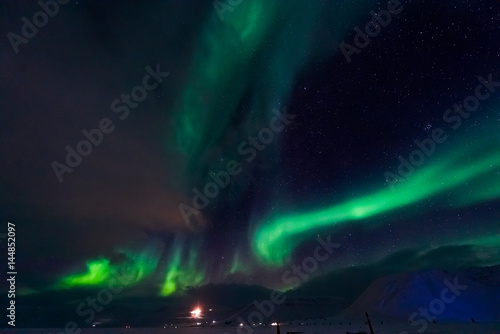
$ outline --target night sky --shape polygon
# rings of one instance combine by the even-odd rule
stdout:
[[[296,293],[337,296],[353,301],[375,277],[395,272],[500,265],[500,3],[496,0],[394,1],[389,18],[377,12],[389,10],[387,1],[350,0],[244,0],[230,7],[227,2],[167,0],[163,1],[78,1],[64,3],[31,38],[23,38],[23,16],[33,23],[33,15],[42,9],[35,1],[1,1],[0,94],[0,213],[4,238],[8,221],[16,225],[17,304],[32,320],[53,324],[67,321],[63,308],[73,309],[79,299],[108,285],[119,272],[129,277],[119,298],[156,306],[179,297],[201,300],[207,286],[220,289],[219,304],[230,286],[236,304],[255,297],[248,290],[291,289]],[[290,269],[312,257],[318,244],[336,244],[325,260],[303,278]],[[40,310],[48,295],[59,305]]]

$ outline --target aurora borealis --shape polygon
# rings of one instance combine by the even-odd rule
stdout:
[[[282,215],[266,223],[257,231],[253,237],[255,252],[266,262],[282,265],[285,259],[293,251],[294,239],[308,233],[314,234],[315,228],[333,227],[353,221],[360,221],[394,210],[404,210],[405,207],[446,192],[452,193],[458,203],[450,205],[469,205],[475,202],[496,200],[500,197],[500,189],[497,182],[499,174],[500,160],[498,136],[481,138],[481,134],[477,133],[475,139],[467,138],[461,142],[448,152],[442,152],[439,161],[430,161],[420,168],[394,189],[390,188],[386,185],[382,185],[380,190],[341,202],[328,208],[295,215]],[[494,133],[499,130],[499,125],[488,124],[480,129],[481,133]],[[471,187],[465,192],[460,188],[469,183],[479,182],[478,180],[495,180]]]
[[[115,307],[140,309],[147,299],[168,305],[198,302],[199,291],[231,291],[231,296],[248,296],[249,287],[280,289],[300,288],[283,279],[283,273],[312,254],[318,238],[327,236],[340,245],[309,278],[321,280],[351,270],[370,270],[369,278],[407,270],[459,268],[500,264],[500,57],[499,2],[490,0],[480,4],[464,0],[431,3],[401,0],[402,11],[348,63],[338,46],[343,42],[354,43],[358,27],[364,27],[388,2],[369,1],[242,0],[221,14],[211,2],[174,0],[134,2],[86,0],[69,3],[16,54],[8,43],[1,47],[0,126],[0,218],[18,225],[19,296],[39,302],[52,293],[66,313],[73,309],[76,300],[112,285],[121,274],[125,277]],[[83,130],[91,130],[106,117],[117,127],[59,184],[50,163],[64,155],[66,145],[76,147]],[[122,121],[109,108],[111,101],[141,84],[145,66],[157,67],[170,74]],[[2,3],[0,26],[4,33],[20,29],[22,16],[31,17],[38,4]],[[329,296],[334,287],[353,299],[363,291],[338,279],[313,287]],[[262,134],[278,111],[295,117],[267,142]],[[421,143],[437,135],[442,139],[409,168],[401,159],[412,160]],[[206,205],[186,220],[178,209],[180,204],[193,206],[194,197],[206,196]],[[213,176],[224,171],[233,160],[241,170],[222,187]],[[482,97],[473,111],[455,106],[467,102],[481,84]],[[218,188],[214,197],[202,192],[209,183]],[[38,311],[30,306],[22,311],[34,318]],[[308,280],[300,280],[301,289],[311,289]],[[221,299],[230,293],[218,292]]]

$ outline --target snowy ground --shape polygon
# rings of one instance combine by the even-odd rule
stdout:
[[[80,333],[77,331],[67,333],[76,334],[161,334],[165,333],[178,334],[276,334],[276,327],[272,326],[267,327],[253,328],[221,327],[207,328],[201,328],[192,327],[188,328],[144,329],[137,328],[125,329],[113,329],[109,328],[105,329],[82,329]],[[426,330],[420,333],[425,333],[482,334],[500,334],[500,323],[482,324],[430,324]],[[344,334],[348,331],[352,332],[361,331],[370,332],[366,325],[342,325],[294,326],[280,326],[281,334],[286,334],[291,332],[305,334]],[[394,334],[405,333],[409,334],[418,333],[419,328],[404,324],[402,325],[382,325],[374,326],[374,332],[377,334]],[[60,329],[20,329],[16,330],[8,329],[2,329],[0,332],[7,334],[21,333],[32,334],[65,334],[64,330]]]

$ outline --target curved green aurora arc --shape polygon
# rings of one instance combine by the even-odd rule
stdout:
[[[337,226],[354,221],[360,221],[392,211],[399,210],[428,198],[442,194],[448,191],[458,200],[455,205],[460,206],[469,205],[480,201],[491,200],[500,197],[499,177],[500,159],[500,148],[497,140],[482,136],[480,132],[474,136],[469,136],[449,150],[444,152],[436,152],[425,165],[418,167],[415,172],[393,190],[388,186],[360,197],[343,201],[327,208],[300,214],[286,214],[267,221],[261,224],[252,237],[252,244],[255,254],[263,264],[274,266],[280,266],[286,263],[295,247],[305,238],[320,228]],[[468,191],[464,192],[462,187],[468,187]],[[494,124],[484,126],[490,128],[495,126]],[[474,181],[471,186],[467,185],[469,181]],[[495,127],[492,131],[499,131]]]

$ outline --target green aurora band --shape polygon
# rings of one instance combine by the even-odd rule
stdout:
[[[207,274],[209,261],[200,261],[200,250],[194,243],[188,244],[181,238],[177,238],[172,245],[166,256],[166,267],[160,265],[160,258],[163,251],[158,247],[149,247],[140,252],[122,251],[116,253],[126,255],[126,259],[113,265],[110,259],[101,257],[87,261],[86,266],[87,270],[83,272],[79,271],[62,277],[53,288],[59,289],[107,287],[119,274],[127,278],[119,281],[127,287],[134,286],[150,276],[156,281],[158,277],[164,276],[164,280],[158,283],[160,296],[167,296],[181,292],[187,287],[205,284],[210,281]],[[250,268],[242,261],[237,251],[233,256],[232,263],[230,267],[219,273],[219,280],[224,279],[231,275],[243,272],[249,273]]]
[[[127,279],[127,286],[134,285],[138,283],[148,276],[152,274],[158,265],[160,253],[157,248],[149,247],[141,252],[119,251],[118,254],[125,255],[126,259],[116,264],[112,264],[110,259],[102,257],[93,260],[89,260],[86,264],[87,268],[87,272],[83,273],[77,273],[68,275],[62,278],[57,285],[60,288],[64,288],[102,286],[108,285],[113,278],[117,275],[126,275]]]
[[[203,30],[197,50],[194,54],[190,71],[191,75],[178,102],[176,114],[177,120],[175,128],[176,140],[179,150],[188,157],[196,159],[202,152],[206,145],[218,137],[231,117],[232,112],[245,89],[243,81],[239,82],[238,78],[246,76],[244,64],[248,62],[252,53],[257,47],[276,14],[277,6],[275,1],[267,1],[258,0],[244,2],[232,13],[226,15],[224,22],[209,20]],[[226,96],[225,101],[219,101],[221,96]],[[196,164],[195,160],[190,162]]]
[[[61,279],[60,286],[62,287],[69,288],[77,286],[94,286],[101,285],[109,279],[111,270],[109,260],[104,258],[100,258],[95,260],[91,260],[87,262],[87,273],[72,274],[65,277]]]
[[[199,259],[199,252],[198,248],[191,247],[186,253],[182,247],[182,242],[178,238],[172,248],[169,256],[169,260],[165,277],[160,294],[162,296],[168,296],[176,292],[180,291],[189,286],[196,286],[206,282],[206,268],[200,270]]]
[[[296,246],[305,239],[322,228],[339,226],[354,221],[364,222],[368,219],[392,211],[401,210],[410,205],[416,204],[424,199],[448,192],[460,200],[451,204],[458,206],[466,206],[482,201],[489,201],[500,197],[499,177],[500,157],[500,148],[498,137],[498,125],[485,125],[482,132],[478,132],[473,136],[468,135],[466,139],[461,141],[455,146],[445,152],[438,152],[439,146],[430,161],[425,161],[424,165],[419,167],[403,182],[396,186],[394,190],[387,186],[368,194],[352,199],[345,200],[326,208],[305,213],[281,215],[270,219],[259,225],[252,237],[252,245],[256,256],[263,264],[271,266],[281,266],[290,260],[291,254]],[[496,140],[485,135],[493,133]],[[378,224],[384,224],[381,219]]]
[[[303,1],[252,0],[243,2],[230,11],[225,12],[223,21],[219,20],[215,8],[207,19],[192,57],[186,80],[174,105],[174,120],[171,135],[167,139],[167,146],[182,154],[185,159],[184,177],[189,185],[193,173],[200,174],[210,168],[219,170],[223,164],[218,160],[202,163],[208,152],[219,145],[242,100],[251,92],[250,108],[241,124],[237,125],[237,130],[242,139],[251,134],[265,123],[279,103],[287,101],[292,90],[294,79],[313,55],[316,60],[330,56],[339,51],[336,47],[350,30],[351,23],[369,12],[373,0],[362,0],[354,2],[343,1],[324,3],[312,1],[305,5]],[[319,21],[329,24],[328,40],[314,41],[310,37],[315,35],[315,29],[320,29]],[[237,156],[236,147],[228,150],[222,146],[227,161]],[[324,27],[318,35],[325,36]]]

